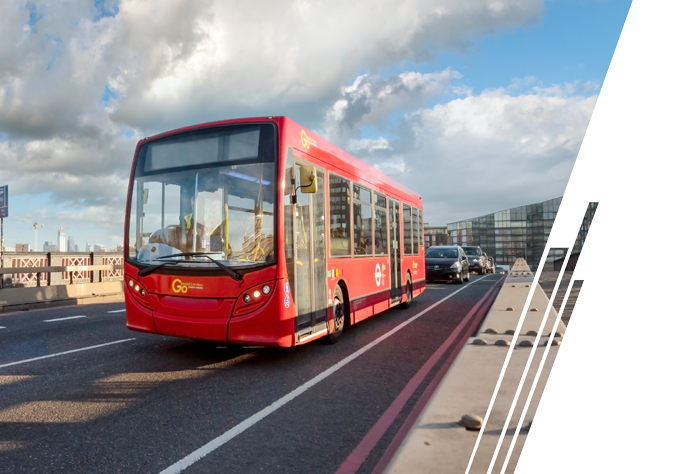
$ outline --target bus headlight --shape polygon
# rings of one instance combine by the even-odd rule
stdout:
[[[247,289],[239,295],[232,313],[233,316],[240,316],[257,310],[261,308],[269,302],[271,295],[275,294],[275,281],[269,281]],[[284,306],[284,297],[282,303]]]

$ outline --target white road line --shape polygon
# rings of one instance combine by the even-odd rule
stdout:
[[[6,327],[2,326],[0,326],[0,329],[6,329]]]
[[[77,315],[79,316],[75,316],[60,318],[45,320],[43,321],[46,322],[54,322],[67,320],[83,318],[88,317],[85,315]]]
[[[176,474],[181,472],[257,423],[306,391],[360,356],[381,342],[388,338],[448,299],[480,280],[477,280],[451,293],[429,307],[368,344],[297,388],[260,411],[240,423],[179,461],[163,470],[160,474]]]
[[[107,346],[130,341],[134,340],[136,338],[128,338],[130,339],[125,339],[81,348],[43,356],[22,360],[0,365],[0,368],[3,368],[11,366],[18,365],[34,361],[55,357],[88,350]]]
[[[117,313],[124,312],[127,310],[125,309],[120,309],[122,310],[118,310],[108,311],[107,313],[111,314],[113,313]]]

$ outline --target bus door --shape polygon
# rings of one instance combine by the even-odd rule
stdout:
[[[400,231],[400,223],[399,202],[389,198],[389,220],[390,242],[390,273],[391,287],[390,296],[392,305],[400,302],[402,297],[401,278],[401,265],[399,241]]]
[[[302,193],[298,188],[296,192],[297,200],[293,214],[294,221],[295,281],[296,330],[299,340],[309,337],[323,331],[327,332],[327,274],[326,251],[326,220],[325,215],[326,205],[325,177],[322,170],[317,171],[318,188],[315,194]],[[295,158],[295,186],[299,188],[299,169],[302,164],[309,164]]]

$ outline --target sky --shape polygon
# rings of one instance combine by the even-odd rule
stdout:
[[[429,0],[317,2],[305,0],[269,1],[170,0],[160,1],[66,0],[59,2],[0,2],[0,185],[9,185],[10,217],[4,220],[5,246],[34,242],[33,222],[39,222],[38,249],[48,240],[56,243],[59,226],[84,250],[86,242],[111,247],[123,242],[125,199],[135,145],[141,138],[177,127],[216,120],[253,116],[286,115],[423,195],[425,222],[438,225],[553,198],[563,194],[630,6],[629,0]]]

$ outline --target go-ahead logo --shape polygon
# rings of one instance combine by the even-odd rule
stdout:
[[[172,283],[171,288],[174,293],[183,293],[183,294],[187,293],[188,289],[194,289],[203,290],[203,284],[199,283],[186,283],[179,279],[175,279]]]
[[[305,130],[301,130],[301,140],[302,144],[305,148],[309,149],[311,145],[316,146],[318,146],[317,145],[316,141],[307,136]]]

